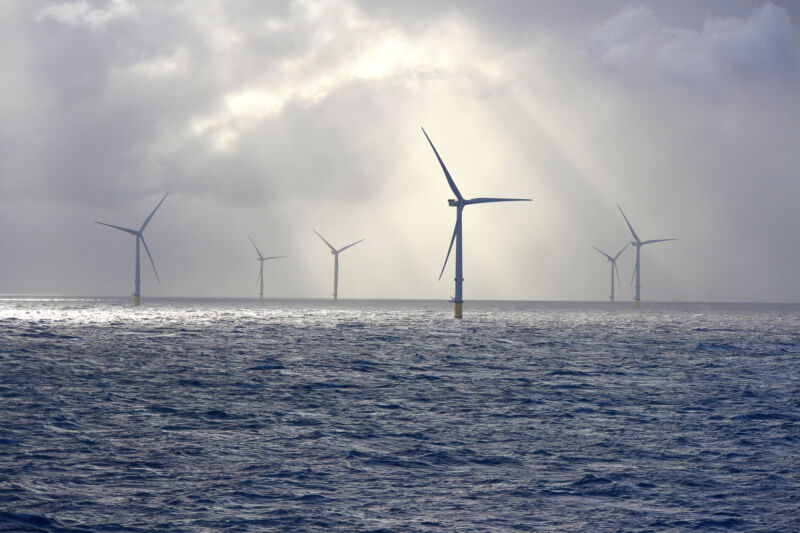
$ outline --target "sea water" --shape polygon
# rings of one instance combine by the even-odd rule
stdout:
[[[800,305],[643,304],[638,311],[629,303],[466,302],[463,321],[451,318],[452,303],[427,301],[148,300],[137,309],[126,299],[0,299],[0,531],[686,531],[800,531]]]

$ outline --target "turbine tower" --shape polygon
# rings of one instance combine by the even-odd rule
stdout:
[[[263,270],[265,261],[280,258],[284,258],[288,256],[273,256],[265,257],[263,256],[250,236],[248,234],[248,238],[254,247],[258,255],[258,258],[260,262],[260,268],[257,282],[258,284],[260,280],[260,290],[259,295],[262,300],[263,298]]]
[[[456,221],[451,241],[439,279],[441,279],[455,241],[456,246],[455,267],[455,282],[454,313],[455,318],[462,318],[463,295],[462,290],[463,280],[462,247],[462,213],[465,206],[475,204],[497,202],[524,201],[531,201],[531,199],[509,198],[481,198],[465,199],[461,194],[432,142],[423,128],[423,133],[431,146],[440,164],[448,183],[457,199],[448,199],[448,205],[456,208]]]
[[[619,275],[618,268],[616,264],[616,260],[621,254],[630,244],[627,244],[613,257],[596,247],[592,247],[606,257],[611,264],[611,287],[610,302],[614,303],[615,299],[614,290],[615,289],[614,280],[614,275],[616,271],[617,280],[619,281]]]
[[[169,193],[166,193],[158,204],[144,221],[139,230],[131,229],[109,224],[103,222],[95,221],[96,223],[123,231],[136,236],[135,269],[135,278],[134,305],[140,305],[140,242],[143,244],[155,273],[157,281],[160,286],[160,280],[158,276],[157,271],[148,247],[143,236],[143,232],[153,216],[166,198]]]
[[[617,205],[634,239],[630,244],[636,247],[636,260],[634,274],[636,284],[635,289],[635,295],[634,299],[636,303],[636,308],[640,308],[640,251],[642,246],[653,243],[678,240],[674,238],[662,239],[656,239],[641,241],[638,237],[620,206]]]
[[[334,265],[334,274],[333,295],[333,299],[336,300],[338,299],[338,281],[339,259],[339,253],[365,240],[363,238],[358,241],[352,243],[340,249],[336,249],[315,230],[313,230],[325,243],[330,249],[335,258]]]

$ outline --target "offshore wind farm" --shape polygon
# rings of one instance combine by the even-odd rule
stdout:
[[[454,318],[463,318],[463,262],[462,215],[464,207],[475,204],[488,203],[532,201],[526,198],[504,198],[484,197],[465,199],[459,190],[434,145],[423,128],[423,133],[434,153],[442,169],[449,186],[456,198],[448,200],[448,205],[456,208],[456,221],[451,239],[439,277],[440,281],[444,273],[450,256],[455,245],[455,297],[450,299],[454,304]],[[636,308],[640,308],[641,270],[640,248],[649,244],[678,240],[676,238],[640,240],[621,207],[617,206],[634,240],[627,244],[613,256],[593,246],[596,251],[606,257],[610,264],[610,302],[615,302],[615,276],[619,282],[619,272],[617,260],[629,245],[636,249],[636,255],[631,282],[631,286],[635,285],[635,292],[633,298]],[[140,305],[141,289],[140,246],[144,246],[158,283],[160,279],[151,254],[143,235],[144,230],[169,193],[167,192],[137,230],[114,225],[99,221],[95,223],[126,232],[136,237],[135,249],[134,305]],[[318,232],[313,230],[329,249],[334,258],[333,290],[332,295],[334,301],[338,300],[339,268],[339,254],[366,239],[361,239],[337,249]],[[256,253],[259,264],[259,272],[255,283],[259,286],[259,298],[264,299],[264,262],[276,259],[286,258],[288,256],[263,256],[253,239],[248,235],[248,239]]]
[[[291,0],[285,2],[8,0],[0,2],[2,96],[0,109],[0,531],[62,532],[327,531],[471,533],[492,531],[799,531],[800,398],[800,247],[797,242],[800,153],[800,3],[785,0],[604,2],[438,2]]]

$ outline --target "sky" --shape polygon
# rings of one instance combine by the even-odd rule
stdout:
[[[446,200],[453,196],[420,127],[425,127],[464,197],[526,197],[533,202],[468,206],[464,213],[464,299],[605,300],[609,292],[609,264],[592,246],[615,254],[631,237],[616,204],[621,205],[641,239],[677,238],[642,248],[642,300],[800,302],[800,2],[735,0],[573,1],[313,1],[7,0],[0,3],[0,294],[123,296],[133,293],[134,238],[93,221],[138,228],[166,191],[170,193],[144,233],[162,282],[159,286],[144,254],[141,293],[146,296],[256,297],[258,262],[248,234],[265,254],[289,257],[264,264],[266,297],[326,298],[332,294],[333,258],[314,228],[336,247],[366,239],[340,255],[339,297],[447,299],[453,295],[453,259],[438,281],[456,217]],[[628,248],[619,259],[618,300],[630,299],[635,252]]]

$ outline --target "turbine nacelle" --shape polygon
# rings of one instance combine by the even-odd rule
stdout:
[[[452,207],[456,207],[459,205],[459,201],[456,199],[448,199],[448,205]]]

